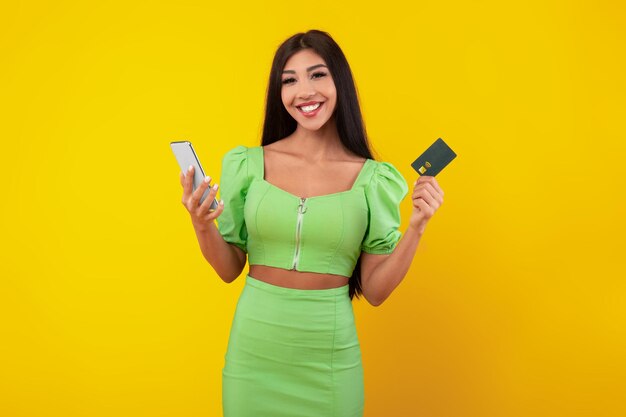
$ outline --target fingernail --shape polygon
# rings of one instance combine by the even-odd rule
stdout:
[[[210,176],[206,176],[204,180],[205,183],[209,183],[211,179],[211,178]]]
[[[216,183],[213,187],[212,186],[213,190],[217,190],[218,188],[218,184]]]
[[[219,201],[221,202],[218,204],[221,204],[223,207],[224,204],[223,199]]]
[[[192,167],[194,166],[190,165],[189,164],[188,171],[190,171],[194,168]]]

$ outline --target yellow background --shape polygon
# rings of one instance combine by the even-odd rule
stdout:
[[[279,43],[295,32],[316,28],[328,31],[343,48],[355,75],[370,139],[380,158],[398,166],[410,185],[417,177],[409,163],[439,136],[460,155],[437,179],[445,192],[445,203],[430,222],[407,277],[387,301],[376,309],[362,299],[354,303],[365,368],[366,416],[488,417],[493,416],[626,416],[625,160],[626,84],[624,6],[612,1],[560,1],[386,2],[370,7],[359,1],[318,1],[310,2],[270,1],[231,5],[184,1],[167,6],[151,2],[4,2],[0,9],[1,248],[0,277],[0,415],[10,417],[71,416],[221,416],[221,373],[231,320],[244,279],[225,285],[202,258],[188,215],[180,202],[179,170],[168,144],[173,140],[192,140],[208,173],[219,180],[221,156],[234,146],[259,144],[265,91],[272,56]],[[409,223],[410,198],[402,201],[403,231]]]

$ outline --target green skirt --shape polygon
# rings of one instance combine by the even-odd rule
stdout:
[[[362,361],[348,285],[336,288],[315,290],[294,289],[273,285],[246,275],[246,281],[238,301],[230,333],[222,376],[223,417],[362,417],[364,408],[364,390]]]

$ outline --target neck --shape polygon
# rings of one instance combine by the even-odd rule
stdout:
[[[345,152],[338,133],[334,117],[318,130],[308,130],[298,125],[295,132],[291,135],[292,144],[297,147],[299,153],[306,155],[308,160],[317,161],[332,159],[331,157]]]

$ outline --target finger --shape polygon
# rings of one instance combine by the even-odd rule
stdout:
[[[420,184],[424,183],[431,184],[434,189],[443,197],[443,191],[439,185],[435,177],[431,176],[422,176],[415,182]]]
[[[427,202],[420,198],[421,199],[414,200],[416,204],[417,207],[423,215],[424,217],[428,219],[428,218],[432,217],[435,211],[432,207],[427,204]]]
[[[432,193],[431,193],[437,202],[438,202],[440,206],[443,202],[444,193],[440,186],[439,186],[434,178],[433,177],[433,182],[428,184],[432,187]]]
[[[214,220],[220,216],[224,209],[224,205],[222,200],[220,200],[216,209],[215,210],[210,212],[207,216],[207,220],[210,221]]]
[[[413,195],[418,195],[419,191],[423,189],[427,189],[434,199],[441,204],[443,203],[443,195],[429,182],[425,182],[419,184],[415,187]]]
[[[197,208],[199,204],[201,198],[204,193],[209,186],[210,185],[211,177],[207,176],[193,192],[190,200],[192,207]]]
[[[420,183],[432,182],[432,181],[436,179],[432,176],[423,175],[418,178],[417,182]]]
[[[219,184],[215,183],[210,189],[210,190],[202,204],[200,206],[199,211],[199,215],[203,215],[210,212],[210,208],[214,201],[219,187]]]
[[[423,190],[427,190],[432,193],[436,193],[434,187],[428,183],[424,183],[418,183],[415,187],[413,191],[413,195],[417,195],[419,193]]]
[[[222,213],[223,209],[223,204],[219,203],[218,202],[217,208],[213,210],[213,209],[201,216],[201,217],[205,222],[209,222],[215,220]]]
[[[183,202],[184,202],[188,201],[191,195],[193,180],[193,169],[194,169],[192,165],[191,164],[188,168],[187,172],[184,174],[185,176],[183,184],[184,191],[183,192]]]
[[[419,188],[413,192],[413,199],[421,198],[425,200],[430,206],[436,209],[441,205],[440,200],[444,201],[430,184],[420,184]]]
[[[420,199],[424,200],[427,204],[435,209],[436,209],[440,206],[438,199],[435,197],[437,194],[431,185],[429,189],[427,184],[422,188],[421,188],[413,194],[413,199],[416,200]]]
[[[430,183],[434,188],[437,192],[439,194],[443,197],[444,193],[437,181],[433,176],[432,179],[430,182]]]

